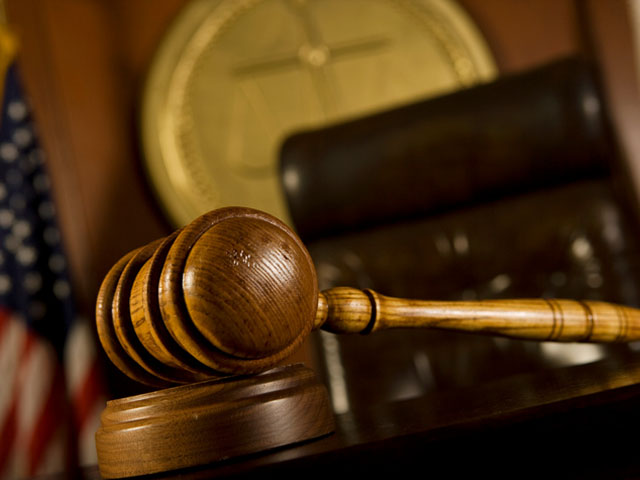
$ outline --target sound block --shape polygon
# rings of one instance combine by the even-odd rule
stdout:
[[[210,380],[110,401],[101,416],[101,425],[96,434],[96,441],[99,471],[104,478],[118,478],[142,475],[207,464],[313,439],[330,433],[334,430],[334,419],[326,388],[317,378],[313,371],[301,365],[289,365],[257,375]]]

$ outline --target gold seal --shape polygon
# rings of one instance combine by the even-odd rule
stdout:
[[[194,0],[181,12],[158,49],[145,84],[142,113],[142,141],[146,166],[155,191],[174,226],[181,226],[210,209],[232,205],[258,208],[287,221],[288,216],[278,177],[278,151],[283,140],[294,131],[341,121],[492,79],[496,68],[484,40],[464,11],[451,0]]]

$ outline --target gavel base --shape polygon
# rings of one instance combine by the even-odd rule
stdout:
[[[293,365],[275,369],[259,375],[210,380],[107,402],[96,437],[99,470],[103,478],[118,478],[148,474],[201,465],[296,443],[329,434],[334,430],[334,419],[326,389],[311,370],[301,365]]]

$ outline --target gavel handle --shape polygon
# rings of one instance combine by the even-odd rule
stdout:
[[[336,333],[366,333],[388,328],[430,328],[488,334],[523,339],[568,342],[627,342],[640,339],[640,310],[624,306],[603,302],[549,299],[495,300],[471,301],[438,301],[410,300],[383,296],[371,290],[361,290],[345,287],[337,287],[320,293],[315,327]]]

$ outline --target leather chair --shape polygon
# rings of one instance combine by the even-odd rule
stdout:
[[[295,227],[308,246],[317,267],[321,288],[342,285],[373,289],[387,295],[413,298],[458,299],[544,297],[594,299],[633,305],[640,304],[640,251],[638,247],[638,219],[624,164],[617,153],[596,71],[583,59],[569,58],[517,76],[318,130],[300,132],[287,139],[281,149],[281,177]],[[392,332],[337,338],[320,334],[314,339],[335,401],[342,410],[480,384],[507,376],[630,355],[634,346],[559,345],[430,331]]]

